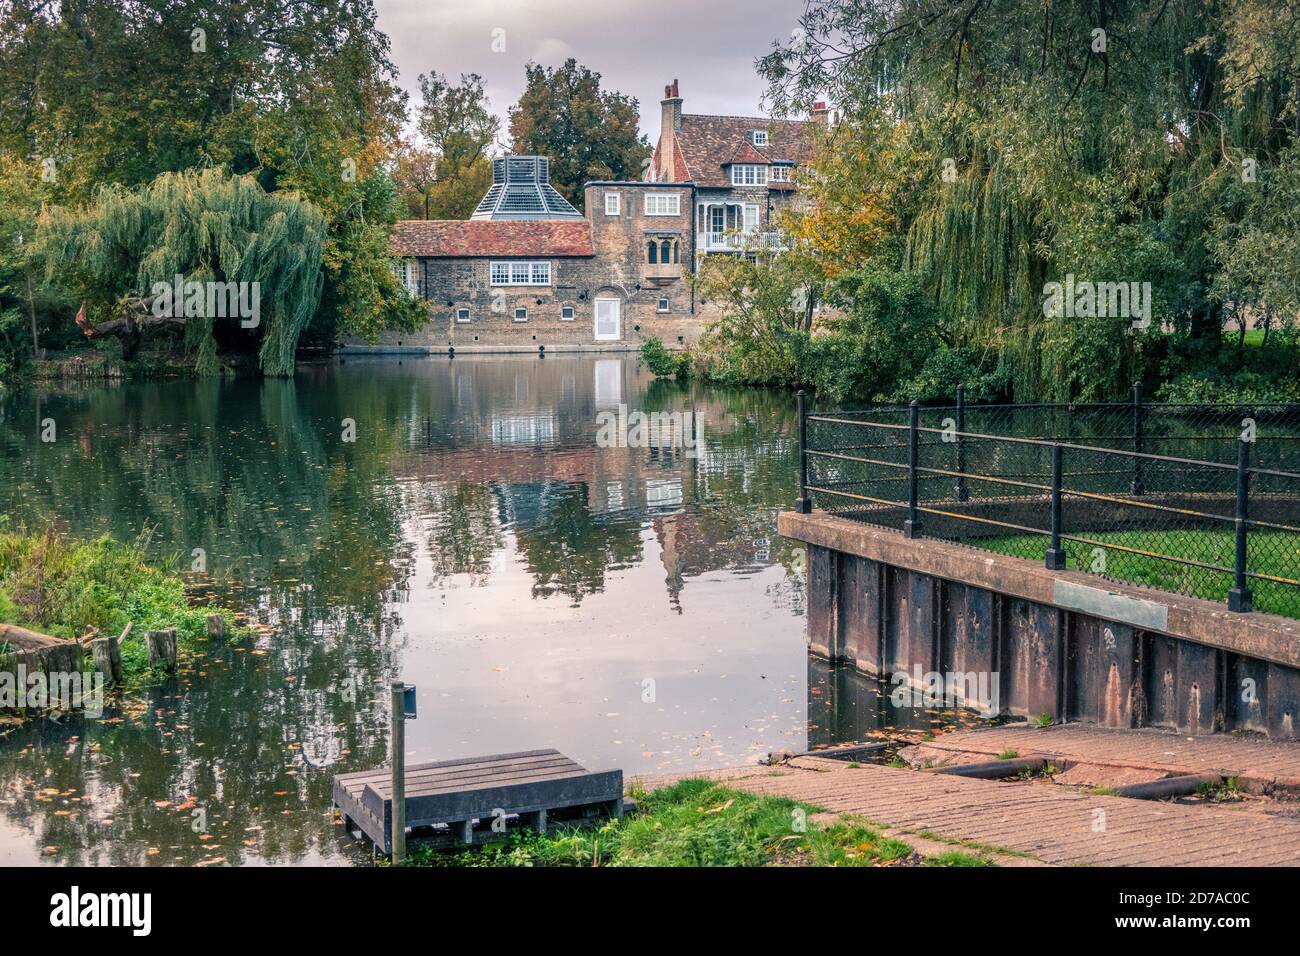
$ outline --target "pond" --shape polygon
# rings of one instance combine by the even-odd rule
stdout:
[[[928,727],[936,715],[882,710],[877,685],[809,659],[803,638],[803,579],[794,546],[776,535],[776,514],[796,498],[795,415],[789,394],[656,382],[634,357],[355,358],[305,368],[292,380],[188,381],[41,389],[0,398],[0,511],[16,524],[53,519],[74,535],[133,537],[150,528],[155,555],[175,558],[199,593],[249,615],[257,632],[243,643],[206,647],[188,672],[91,718],[79,715],[0,725],[0,864],[194,864],[321,863],[363,858],[331,823],[331,775],[386,763],[388,682],[400,678],[417,686],[419,714],[407,727],[408,762],[555,747],[591,769],[680,773],[752,762],[766,753],[858,739],[894,722]],[[637,431],[637,411],[666,413]],[[55,422],[54,442],[40,440],[46,419]]]

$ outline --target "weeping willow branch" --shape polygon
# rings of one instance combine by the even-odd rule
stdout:
[[[266,375],[292,374],[297,340],[315,313],[323,287],[322,248],[327,229],[323,215],[311,204],[288,192],[265,193],[251,176],[231,176],[218,170],[166,173],[136,191],[108,185],[83,210],[53,209],[42,216],[32,251],[48,282],[69,286],[84,302],[76,322],[89,337],[118,336],[132,353],[146,335],[183,327],[186,347],[198,354],[201,374],[217,371],[214,317],[208,313],[186,318],[183,309],[154,310],[156,286],[170,287],[175,280],[239,284],[241,290],[257,289],[258,321],[253,325],[238,323],[240,333],[258,337],[259,364]],[[93,312],[109,312],[113,317],[95,325],[87,317]]]

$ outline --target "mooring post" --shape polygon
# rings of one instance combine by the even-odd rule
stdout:
[[[1230,610],[1236,612],[1247,612],[1252,610],[1253,598],[1246,581],[1248,550],[1248,499],[1250,456],[1250,442],[1240,437],[1238,445],[1237,479],[1236,488],[1234,587],[1228,592],[1228,605]]]
[[[965,433],[965,401],[964,386],[959,385],[956,390],[956,469],[959,474],[956,480],[955,496],[958,501],[968,501],[968,491],[965,474],[966,466],[964,431]]]
[[[1061,547],[1062,501],[1062,474],[1063,448],[1059,442],[1052,445],[1052,465],[1050,523],[1051,542],[1045,558],[1046,568],[1053,570],[1063,570],[1066,565],[1066,555]]]
[[[1133,385],[1132,413],[1133,431],[1133,451],[1137,454],[1134,458],[1131,492],[1135,495],[1143,495],[1145,490],[1144,475],[1144,461],[1140,456],[1144,450],[1144,409],[1142,389],[1142,384],[1139,379]]]
[[[919,402],[913,398],[909,407],[908,462],[908,504],[907,517],[904,523],[903,532],[906,538],[916,538],[921,536],[921,524],[918,507],[918,472],[919,418]]]
[[[390,729],[392,774],[391,845],[391,859],[394,864],[402,864],[406,856],[406,817],[404,765],[405,682],[395,680],[391,685],[391,725]]]
[[[177,667],[177,633],[175,628],[169,628],[158,631],[150,631],[146,633],[146,643],[150,667],[156,668],[161,666],[164,671],[169,674],[175,674]]]
[[[795,509],[799,514],[811,514],[812,506],[807,487],[807,423],[806,400],[805,392],[801,388],[797,393],[798,436],[799,454],[799,497],[795,504]]]
[[[93,657],[96,667],[103,675],[106,681],[114,685],[120,685],[123,681],[123,669],[119,644],[117,639],[112,637],[102,637],[94,640],[91,645]]]

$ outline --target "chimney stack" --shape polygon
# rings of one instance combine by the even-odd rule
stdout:
[[[818,101],[813,104],[811,115],[812,121],[816,122],[825,127],[829,127],[830,123],[830,111],[825,101]]]
[[[669,182],[677,181],[679,172],[675,167],[674,132],[681,130],[681,114],[682,100],[677,79],[673,79],[672,83],[665,86],[664,98],[661,102],[661,130],[658,147],[659,163],[659,180]]]

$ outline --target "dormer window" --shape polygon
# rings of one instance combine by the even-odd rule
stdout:
[[[768,169],[767,165],[747,164],[732,164],[731,169],[731,181],[733,186],[752,185],[766,185],[768,181]]]
[[[788,165],[773,165],[771,169],[771,174],[770,181],[775,182],[791,182],[792,167]]]
[[[751,140],[753,145],[757,147],[766,147],[768,144],[768,135],[767,131],[761,130],[755,130],[751,132]]]

